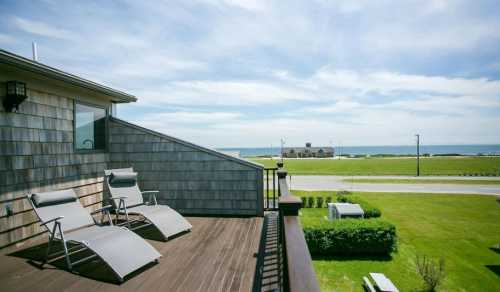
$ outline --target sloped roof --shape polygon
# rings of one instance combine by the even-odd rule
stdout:
[[[137,98],[133,95],[117,90],[77,76],[60,70],[12,53],[4,50],[0,49],[0,63],[3,63],[28,71],[41,74],[48,77],[98,92],[105,95],[115,98],[117,102],[127,103],[137,101]]]

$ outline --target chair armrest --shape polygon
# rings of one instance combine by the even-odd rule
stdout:
[[[143,194],[154,193],[158,193],[161,191],[157,190],[153,190],[149,191],[144,191],[140,192]]]
[[[109,209],[113,207],[111,205],[107,205],[94,211],[90,213],[92,215],[99,212],[102,212],[102,215],[100,224],[103,224],[105,214],[108,218],[109,224],[112,225],[113,225]],[[92,216],[93,219],[96,224],[99,224],[96,219]]]
[[[47,224],[52,222],[57,221],[64,218],[64,216],[60,216],[56,217],[52,219],[42,222],[40,225],[41,226],[47,225]]]
[[[115,197],[111,196],[110,199],[115,200],[123,200],[129,198],[127,196],[123,196]]]
[[[96,210],[90,213],[92,214],[99,213],[97,212],[108,211],[109,213],[109,209],[113,207],[111,205],[107,205],[103,207]]]
[[[141,192],[142,195],[147,194],[149,194],[149,197],[148,204],[150,204],[154,203],[154,205],[157,205],[156,195],[154,195],[160,192],[158,190],[154,190],[152,191],[145,191]]]

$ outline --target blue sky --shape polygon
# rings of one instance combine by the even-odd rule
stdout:
[[[152,129],[210,147],[260,147],[277,146],[281,137],[290,145],[301,145],[308,140],[316,145],[391,145],[414,144],[414,133],[421,133],[423,144],[475,144],[500,143],[500,5],[498,1],[251,1],[226,0],[182,1],[0,1],[0,47],[27,57],[31,56],[31,41],[37,41],[39,49],[39,61],[55,67],[136,95],[140,99],[138,103],[119,106],[119,117]]]

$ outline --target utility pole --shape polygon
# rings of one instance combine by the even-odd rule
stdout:
[[[420,174],[420,170],[419,155],[420,157],[419,152],[420,154],[419,147],[420,146],[419,143],[420,135],[418,134],[415,135],[417,139],[416,141],[417,143],[417,176],[421,175]]]
[[[338,159],[340,160],[341,159],[342,149],[342,144],[340,143],[342,143],[339,139],[339,148],[338,146],[339,150]]]
[[[284,163],[283,160],[283,150],[285,142],[283,138],[282,137],[280,141],[281,143],[281,161],[282,165]]]

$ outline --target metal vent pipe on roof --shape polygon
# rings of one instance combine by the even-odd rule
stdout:
[[[37,46],[36,42],[32,42],[32,49],[33,61],[37,61],[36,62],[38,61]]]

